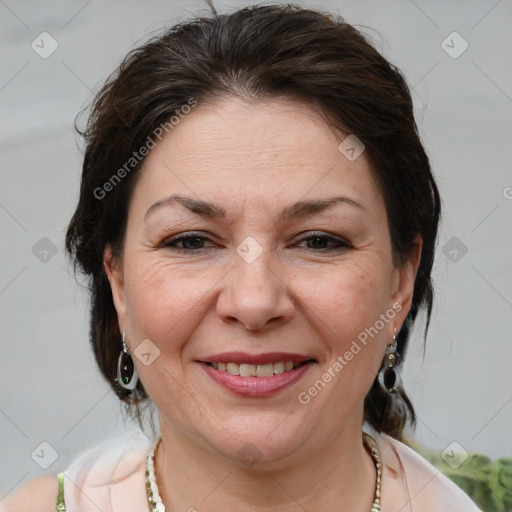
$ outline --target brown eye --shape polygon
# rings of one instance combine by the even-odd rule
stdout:
[[[162,242],[161,246],[167,248],[174,248],[178,250],[189,251],[193,251],[204,248],[205,241],[211,241],[208,237],[192,233],[185,235],[181,235],[167,239]]]
[[[352,247],[349,243],[341,239],[334,238],[334,237],[322,234],[315,234],[308,236],[301,239],[300,243],[304,242],[308,243],[306,248],[311,249],[323,251],[327,251],[334,250],[342,248],[347,248]]]

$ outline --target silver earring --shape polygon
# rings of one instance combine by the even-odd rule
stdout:
[[[393,341],[392,345],[388,345],[386,349],[383,365],[379,373],[378,378],[379,382],[383,389],[392,394],[397,392],[401,382],[400,373],[397,366],[398,360],[397,350],[396,327],[394,330]]]
[[[120,394],[125,395],[129,395],[135,388],[138,381],[138,376],[132,359],[128,351],[128,347],[125,342],[125,332],[123,328],[122,343],[122,349],[119,355],[117,365],[117,377],[116,382],[124,391],[119,390]],[[128,390],[130,393],[126,393]]]

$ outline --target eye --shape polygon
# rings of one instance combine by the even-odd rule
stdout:
[[[193,251],[204,248],[204,241],[211,241],[208,237],[195,233],[188,233],[186,234],[182,234],[178,236],[172,237],[165,240],[160,244],[162,247],[169,248],[174,248],[178,250],[187,251]]]
[[[325,234],[319,233],[314,233],[310,235],[301,239],[300,243],[306,242],[309,249],[315,249],[321,251],[330,251],[339,249],[344,248],[348,248],[352,247],[351,244],[344,240],[333,237]]]
[[[174,249],[180,251],[196,252],[199,250],[208,248],[205,244],[207,241],[213,243],[210,238],[198,233],[191,232],[171,237],[163,241],[159,246],[169,249]],[[307,249],[312,249],[316,252],[322,251],[326,252],[353,247],[350,243],[345,240],[341,239],[322,233],[313,233],[303,238],[295,245],[299,246],[305,242]],[[215,246],[211,244],[210,248]]]

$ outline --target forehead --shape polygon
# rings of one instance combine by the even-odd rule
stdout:
[[[221,201],[227,210],[231,204],[235,209],[265,207],[273,203],[286,204],[310,197],[318,198],[342,194],[364,203],[380,206],[382,198],[365,153],[351,162],[337,147],[348,136],[332,127],[317,109],[306,103],[288,100],[257,101],[249,103],[235,98],[225,98],[214,102],[200,103],[176,125],[146,157],[132,201],[135,208],[149,208],[151,203],[171,194],[182,193],[202,199]]]

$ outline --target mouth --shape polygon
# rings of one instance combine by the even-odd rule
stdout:
[[[300,380],[317,361],[310,357],[293,354],[276,353],[255,356],[241,353],[232,353],[213,356],[205,361],[198,361],[209,377],[223,388],[235,394],[250,397],[268,397],[276,394]]]
[[[251,377],[266,378],[292,371],[310,362],[315,362],[311,359],[302,362],[292,361],[279,361],[274,363],[260,364],[257,365],[253,364],[230,362],[206,362],[205,364],[221,372],[225,372],[232,375],[243,377]]]

